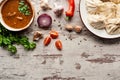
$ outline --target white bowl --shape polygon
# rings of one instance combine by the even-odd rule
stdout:
[[[13,28],[7,25],[4,21],[2,17],[2,13],[1,13],[3,5],[5,5],[6,2],[10,0],[5,0],[1,3],[0,8],[0,21],[3,26],[7,29],[11,31],[20,31],[25,29],[29,27],[33,21],[34,20],[34,16],[35,16],[33,7],[29,1],[29,0],[26,1],[30,4],[30,5],[32,9],[33,13],[33,15],[30,21],[25,27],[17,29],[15,28]]]

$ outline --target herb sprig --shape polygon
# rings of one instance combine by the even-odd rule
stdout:
[[[13,54],[17,53],[17,49],[15,45],[13,44],[19,44],[23,45],[23,47],[27,50],[31,50],[35,48],[36,47],[36,43],[32,42],[30,42],[28,38],[26,37],[28,36],[19,35],[18,33],[14,32],[12,32],[4,28],[4,26],[2,26],[1,22],[0,24],[0,47],[4,47],[3,48],[8,50],[9,51]]]
[[[27,4],[26,5],[24,0],[20,0],[18,8],[19,11],[25,15],[30,15],[29,6]]]

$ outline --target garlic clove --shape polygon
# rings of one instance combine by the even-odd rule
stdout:
[[[39,39],[43,38],[43,36],[42,32],[38,31],[35,31],[34,34],[33,39],[34,41],[38,41]]]

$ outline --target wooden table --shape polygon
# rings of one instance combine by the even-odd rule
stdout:
[[[0,49],[0,80],[120,80],[120,39],[111,39],[113,40],[103,39],[98,37],[89,32],[83,24],[79,16],[79,0],[75,0],[76,6],[75,14],[71,21],[66,21],[65,18],[65,14],[62,15],[62,17],[58,18],[54,15],[53,10],[44,11],[40,10],[40,0],[31,0],[32,3],[35,9],[36,13],[35,19],[33,24],[25,31],[22,33],[28,36],[30,40],[32,40],[34,31],[39,31],[43,32],[45,36],[49,35],[49,30],[45,30],[38,28],[37,21],[36,21],[38,16],[43,13],[46,13],[51,15],[53,19],[52,29],[56,30],[60,33],[59,39],[62,41],[63,45],[63,50],[59,51],[55,48],[54,43],[57,40],[52,40],[51,44],[49,46],[45,47],[43,45],[43,39],[37,42],[37,47],[35,50],[31,51],[25,51],[22,46],[17,46],[18,50],[17,55],[13,56],[10,56],[9,52],[6,51],[1,48]],[[74,32],[69,32],[64,29],[64,26],[67,24],[84,26],[83,27],[82,33],[78,34]],[[53,2],[54,3],[55,2],[64,6],[64,10],[65,12],[68,8],[67,0],[49,0],[50,5],[54,8]]]

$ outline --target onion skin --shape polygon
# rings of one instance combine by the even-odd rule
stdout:
[[[46,14],[42,14],[38,17],[37,22],[39,27],[42,28],[49,28],[50,27],[52,23],[52,19],[50,15]]]

